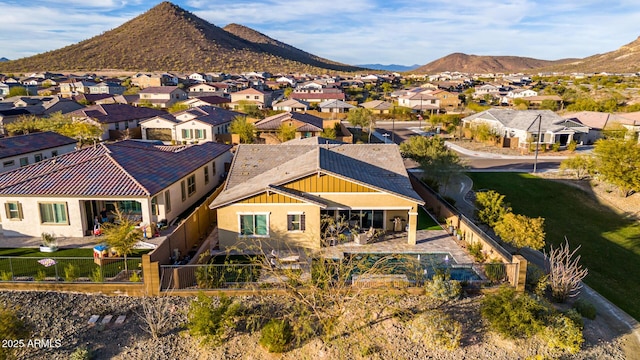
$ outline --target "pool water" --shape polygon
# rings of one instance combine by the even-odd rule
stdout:
[[[458,265],[453,257],[448,253],[430,253],[426,254],[408,253],[399,254],[383,253],[344,253],[345,261],[352,262],[354,267],[353,274],[358,274],[367,271],[371,271],[386,274],[406,274],[409,279],[413,281],[430,279],[437,273],[449,273],[451,280],[466,281],[480,280],[481,278],[471,266]]]

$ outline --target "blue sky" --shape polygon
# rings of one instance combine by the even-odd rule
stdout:
[[[640,4],[635,0],[612,1],[590,0],[456,0],[349,0],[340,2],[317,0],[188,0],[172,2],[221,28],[232,22],[245,25],[276,39],[322,57],[350,64],[380,63],[384,64],[421,65],[455,52],[479,55],[515,55],[550,60],[572,57],[579,58],[614,50],[640,36]],[[15,59],[63,47],[100,34],[118,26],[156,5],[160,1],[128,0],[0,0],[0,57]]]

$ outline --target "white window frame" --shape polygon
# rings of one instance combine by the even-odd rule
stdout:
[[[270,212],[243,212],[241,213],[237,213],[238,227],[238,235],[243,237],[264,238],[268,238],[270,235]],[[242,216],[254,216],[254,234],[242,234]],[[266,234],[263,235],[255,234],[255,216],[266,216]]]

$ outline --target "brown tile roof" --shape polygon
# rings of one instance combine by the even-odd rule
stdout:
[[[0,195],[78,196],[82,197],[101,196],[140,197],[153,195],[226,152],[230,150],[231,146],[212,142],[206,142],[198,145],[182,146],[158,146],[148,143],[130,140],[109,144],[102,144],[59,156],[54,159],[40,162],[5,173],[0,174]]]
[[[293,119],[302,122],[311,126],[299,131],[323,131],[323,119],[310,114],[294,112],[285,112],[268,117],[257,122],[255,124],[257,130],[277,130],[283,122]]]
[[[149,87],[142,90],[138,93],[162,94],[168,94],[174,91],[179,88],[176,86],[160,86],[158,87]]]
[[[23,135],[10,137],[0,138],[0,159],[18,155],[57,147],[65,145],[76,144],[76,140],[59,134],[54,132],[39,132]]]
[[[70,113],[72,117],[89,117],[101,123],[111,123],[129,120],[136,120],[145,119],[166,114],[165,111],[144,107],[136,107],[131,105],[115,103],[117,104],[102,104],[90,106]]]

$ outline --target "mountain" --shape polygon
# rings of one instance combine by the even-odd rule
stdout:
[[[415,73],[433,73],[447,71],[455,71],[469,73],[507,73],[530,70],[564,63],[572,61],[574,59],[566,59],[554,61],[542,60],[527,57],[507,56],[487,56],[469,55],[462,53],[453,53],[422,66],[412,71]]]
[[[27,72],[27,71],[86,70],[115,69],[137,71],[214,71],[237,72],[255,70],[276,72],[305,72],[324,73],[328,70],[341,71],[356,71],[360,68],[331,61],[306,53],[291,46],[278,42],[248,28],[232,24],[229,28],[243,35],[239,36],[212,24],[169,2],[162,2],[148,11],[116,28],[94,37],[69,46],[30,57],[7,62],[0,64],[0,71]]]
[[[4,62],[11,61],[5,57],[1,57],[3,58],[0,58],[0,62]]]
[[[359,65],[355,65],[360,67],[370,69],[387,71],[396,72],[405,72],[413,70],[421,66],[419,64],[415,64],[410,66],[394,64],[385,65],[381,64],[361,64]]]
[[[551,71],[561,71],[566,73],[575,72],[606,72],[625,73],[640,72],[640,36],[636,40],[623,46],[616,50],[602,54],[598,54],[582,59],[575,60],[568,63],[545,68]]]

